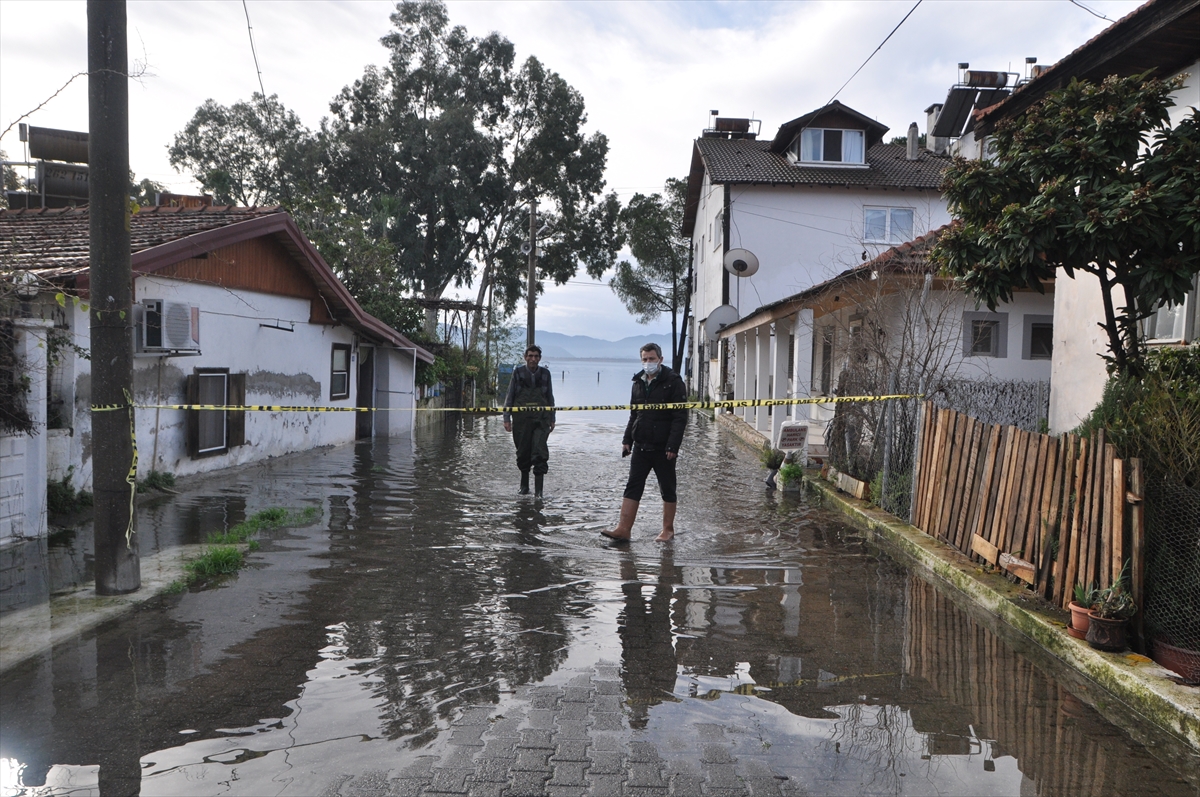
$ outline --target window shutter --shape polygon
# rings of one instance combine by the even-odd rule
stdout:
[[[227,411],[228,447],[240,446],[246,444],[245,433],[245,411]],[[246,392],[246,373],[238,373],[229,375],[227,404],[233,406],[245,406]]]
[[[199,450],[199,412],[195,410],[186,410],[186,438],[188,456],[195,457]],[[186,376],[185,387],[185,403],[191,405],[198,404],[199,389],[197,377],[195,373]]]

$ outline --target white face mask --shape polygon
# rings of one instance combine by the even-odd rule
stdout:
[[[642,364],[644,372],[649,376],[654,376],[659,370],[661,363],[657,362],[646,362]]]

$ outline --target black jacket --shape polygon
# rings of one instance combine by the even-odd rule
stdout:
[[[623,437],[623,445],[637,445],[651,449],[679,452],[688,418],[687,409],[663,410],[641,410],[633,409]],[[681,403],[687,401],[687,390],[682,378],[668,367],[662,366],[654,379],[647,386],[640,371],[633,376],[630,405],[646,404]]]
[[[505,400],[503,418],[504,422],[511,422],[512,414],[509,410],[515,403],[518,395],[523,388],[532,387],[536,388],[544,395],[545,406],[554,406],[555,401],[551,381],[551,374],[548,368],[540,365],[535,373],[531,373],[526,365],[521,364],[514,368]],[[549,423],[555,423],[555,413],[549,411]]]

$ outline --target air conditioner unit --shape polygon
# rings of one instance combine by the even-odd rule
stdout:
[[[135,306],[136,352],[150,354],[175,353],[196,353],[200,352],[199,329],[199,308],[188,304],[154,299],[148,299]]]

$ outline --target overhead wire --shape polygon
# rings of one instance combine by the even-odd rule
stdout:
[[[1078,0],[1068,0],[1074,5],[1101,19],[1111,22],[1113,22],[1113,20],[1106,16],[1086,6]]]
[[[837,97],[862,70],[904,23],[921,4],[924,0],[918,0],[908,12],[859,67],[833,95],[826,104],[827,105],[833,102]]]

